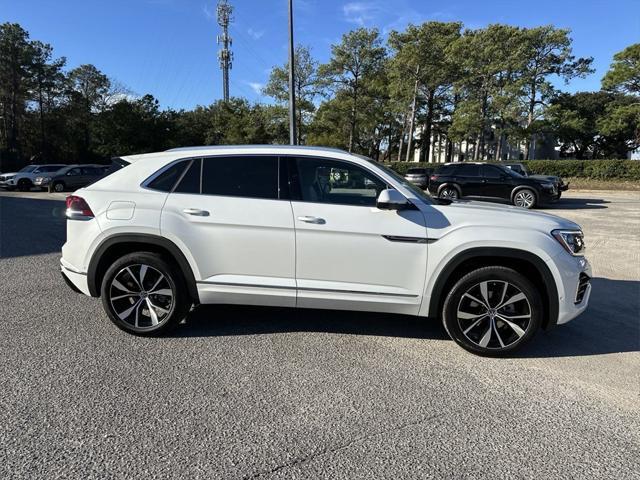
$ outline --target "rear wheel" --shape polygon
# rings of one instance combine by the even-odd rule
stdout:
[[[149,336],[162,334],[175,327],[186,315],[191,305],[188,295],[184,279],[178,269],[157,254],[145,252],[137,252],[120,257],[106,272],[101,287],[101,294],[103,306],[112,322],[121,329],[133,334]]]
[[[516,206],[528,209],[532,208],[536,205],[537,201],[535,192],[532,190],[527,188],[523,188],[515,193],[513,197],[513,204]]]
[[[531,339],[541,325],[543,314],[541,295],[533,284],[522,275],[514,270],[506,267],[495,266],[477,269],[462,277],[454,286],[445,300],[443,311],[443,322],[447,331],[453,340],[468,351],[481,355],[492,356],[504,355],[517,349]]]
[[[442,188],[442,189],[439,194],[439,198],[454,200],[458,199],[459,195],[458,190],[454,187],[450,187],[449,186]]]

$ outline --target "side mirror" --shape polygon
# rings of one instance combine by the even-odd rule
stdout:
[[[386,189],[381,191],[377,199],[377,208],[384,210],[402,210],[410,207],[411,203],[399,192],[393,189]]]

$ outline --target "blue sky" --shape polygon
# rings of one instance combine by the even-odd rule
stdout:
[[[92,63],[139,95],[150,93],[160,100],[163,107],[190,108],[198,104],[208,104],[221,97],[221,75],[216,57],[218,28],[215,18],[215,0],[0,0],[0,22],[17,22],[30,32],[32,38],[51,43],[57,56],[67,56],[69,68],[85,63]],[[514,0],[450,0],[437,2],[429,0],[294,0],[296,19],[295,30],[296,42],[310,46],[315,57],[325,62],[330,54],[330,45],[338,41],[343,33],[358,26],[378,27],[385,36],[390,30],[429,20],[450,21],[459,20],[472,29],[493,23],[504,23],[522,26],[550,24],[571,29],[576,56],[593,56],[596,73],[586,79],[573,81],[565,90],[596,90],[615,53],[632,43],[640,41],[640,0],[539,0],[534,2]],[[285,63],[287,54],[287,0],[230,0],[235,9],[231,31],[235,59],[231,73],[231,94],[245,96],[252,100],[269,100],[260,96],[259,89],[266,81],[271,67]]]

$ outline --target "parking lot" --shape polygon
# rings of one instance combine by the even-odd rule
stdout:
[[[489,359],[470,355],[448,339],[438,323],[407,317],[365,313],[217,306],[196,309],[170,337],[153,339],[132,337],[112,326],[97,300],[74,294],[62,281],[58,267],[60,249],[65,240],[64,195],[41,193],[1,193],[0,202],[0,478],[394,478],[638,478],[640,462],[640,192],[571,192],[548,212],[570,218],[583,226],[595,276],[591,304],[584,316],[548,332],[542,332],[513,359]]]

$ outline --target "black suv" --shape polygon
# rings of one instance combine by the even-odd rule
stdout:
[[[484,163],[453,163],[444,165],[430,176],[429,189],[432,195],[448,199],[457,199],[463,197],[474,197],[504,199],[517,206],[528,208],[557,201],[558,197],[558,188],[553,182],[528,178],[500,165]]]

